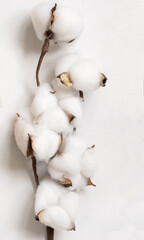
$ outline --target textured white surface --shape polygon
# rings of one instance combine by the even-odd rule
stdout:
[[[46,57],[40,72],[40,77],[43,82],[47,80],[49,76],[53,77],[54,64],[58,55],[78,49],[96,57],[99,62],[104,64],[109,80],[107,86],[94,93],[85,103],[84,120],[79,130],[80,134],[88,139],[89,145],[96,144],[97,174],[95,178],[96,189],[90,188],[81,194],[80,205],[76,221],[77,232],[55,232],[55,240],[74,239],[81,239],[86,240],[90,237],[99,240],[144,240],[144,192],[143,188],[144,176],[144,105],[143,86],[144,70],[143,66],[144,60],[144,0],[138,0],[72,0],[62,0],[68,5],[78,9],[85,20],[85,30],[75,46],[64,50],[53,48]],[[40,0],[31,0],[27,1],[21,0],[1,0],[1,16],[0,27],[1,31],[0,48],[1,55],[0,62],[1,70],[0,93],[1,102],[0,115],[0,186],[1,191],[0,198],[1,213],[0,224],[0,235],[3,240],[44,240],[44,227],[34,220],[34,208],[33,204],[35,188],[31,171],[31,163],[26,160],[15,144],[12,127],[15,115],[21,108],[30,106],[35,86],[35,70],[41,46],[41,42],[36,37],[30,19],[30,10]]]

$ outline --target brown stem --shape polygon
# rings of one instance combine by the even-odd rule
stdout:
[[[36,158],[33,156],[31,157],[32,161],[32,167],[34,175],[36,185],[38,188],[39,182],[39,178],[37,172],[36,162]]]
[[[50,227],[46,227],[46,240],[54,240],[54,229]]]
[[[39,75],[40,68],[45,55],[48,51],[49,47],[49,43],[50,39],[49,37],[46,37],[42,47],[41,53],[38,63],[36,71],[36,80],[37,86],[40,86]]]

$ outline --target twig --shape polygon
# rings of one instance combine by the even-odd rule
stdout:
[[[35,156],[33,156],[31,157],[32,161],[32,167],[34,175],[35,181],[37,188],[39,185],[39,178],[37,172],[36,160]]]
[[[50,39],[53,39],[53,32],[51,30],[47,30],[49,31],[46,31],[44,35],[46,36],[46,37],[43,44],[41,51],[41,55],[40,55],[36,70],[36,82],[38,87],[40,86],[39,75],[40,68],[43,61],[45,55],[48,51],[50,42]]]
[[[54,229],[50,227],[46,227],[46,239],[49,240],[53,240],[54,238]]]

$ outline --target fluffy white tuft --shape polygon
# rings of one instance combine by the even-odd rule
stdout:
[[[73,53],[65,55],[63,57],[59,58],[56,64],[55,71],[55,75],[56,77],[64,72],[69,72],[70,69],[72,65],[76,63],[79,60],[80,56],[76,53]]]
[[[81,138],[74,135],[70,135],[72,136],[69,136],[66,140],[64,148],[64,153],[74,153],[78,155],[76,156],[81,156],[86,150],[87,149],[87,145],[84,139]]]
[[[43,125],[44,126],[50,129],[59,133],[65,132],[69,130],[70,128],[68,117],[60,107],[57,107],[51,111],[47,111],[40,115],[37,120],[37,124]]]
[[[77,97],[69,97],[71,98],[66,98],[59,101],[59,103],[62,109],[68,114],[73,114],[71,115],[75,116],[74,120],[72,121],[73,125],[77,127],[81,122],[82,120],[82,105],[80,99]]]
[[[32,113],[35,118],[37,117],[44,112],[49,110],[50,111],[54,109],[57,105],[57,100],[55,94],[50,93],[54,91],[50,86],[48,83],[45,83],[38,87],[34,98],[32,103],[31,108]]]
[[[60,206],[68,213],[72,220],[73,219],[74,221],[76,214],[76,212],[78,207],[79,201],[78,194],[74,192],[68,192],[67,194],[63,195],[62,196],[60,200]]]
[[[94,176],[96,172],[96,161],[94,153],[92,149],[89,150],[88,149],[84,155],[83,155],[82,159],[81,174],[87,178],[91,178],[94,177]]]
[[[101,75],[101,74],[97,69],[97,67],[94,60],[86,59],[82,59],[71,66],[70,71],[70,75],[73,83],[73,87],[77,90],[80,90],[85,92],[94,90],[99,87],[100,87]]]
[[[79,158],[78,158],[76,153],[70,154],[72,153],[65,153],[65,154],[58,156],[57,156],[52,160],[49,162],[48,171],[52,166],[52,168],[57,170],[63,173],[63,175],[70,176],[76,176],[80,171],[80,163]]]
[[[54,183],[53,181],[48,178],[45,178],[40,184],[37,190],[35,198],[35,213],[36,215],[42,210],[48,207],[48,206],[52,206],[58,203],[59,199],[61,195],[61,192],[59,186]]]
[[[49,226],[55,229],[60,230],[70,230],[74,228],[74,224],[71,220],[69,215],[68,215],[64,209],[57,205],[58,206],[54,206],[46,208],[43,212],[42,217],[42,221],[44,225]]]
[[[59,147],[59,145],[61,141],[61,136],[56,133],[48,129],[42,129],[40,133],[31,137],[32,141],[32,148],[35,154],[37,160],[40,161],[44,161],[48,162],[49,158],[53,156],[57,151]]]

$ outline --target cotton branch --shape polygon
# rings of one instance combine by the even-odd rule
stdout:
[[[45,55],[48,51],[50,42],[50,38],[51,40],[53,36],[53,32],[50,30],[45,33],[46,37],[43,44],[40,57],[37,65],[36,74],[36,82],[38,87],[40,86],[39,75],[40,68]]]

